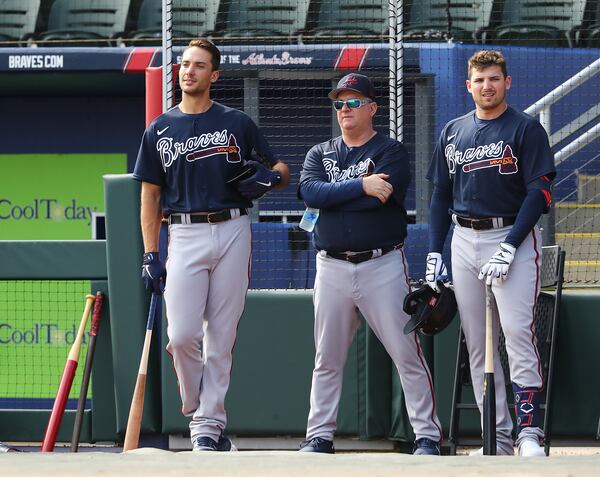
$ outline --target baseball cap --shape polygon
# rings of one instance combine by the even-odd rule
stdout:
[[[363,74],[351,73],[341,78],[338,83],[336,88],[331,91],[328,95],[330,99],[334,100],[341,91],[355,91],[373,100],[376,100],[376,95],[375,90],[369,78]]]

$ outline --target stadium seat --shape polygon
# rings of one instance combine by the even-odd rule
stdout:
[[[113,43],[115,39],[121,37],[124,33],[131,0],[55,0],[51,7],[48,23],[48,30],[39,35],[39,43],[47,42],[52,45],[60,44],[69,46],[77,43],[87,46],[105,46]]]
[[[582,46],[586,46],[592,48],[600,48],[600,1],[595,0],[595,8],[593,13],[593,17],[592,24],[587,27],[584,32],[585,36],[585,40]]]
[[[215,30],[219,8],[220,0],[213,0],[202,2],[195,0],[173,0],[172,9],[173,43],[186,43],[192,38],[207,36]],[[136,31],[129,33],[128,37],[136,43],[151,44],[162,38],[162,0],[143,0],[139,13]]]
[[[41,0],[0,0],[0,41],[18,40],[23,42],[33,37],[35,30],[39,12]]]
[[[387,0],[328,0],[320,2],[316,27],[303,35],[302,40],[307,43],[331,43],[348,42],[352,43],[369,42],[381,42],[387,35],[389,31],[389,16]]]
[[[452,39],[456,41],[473,42],[481,41],[484,37],[485,33],[491,29],[494,7],[494,0],[475,0],[471,2],[461,2],[455,3],[444,0],[423,0],[418,2],[413,2],[408,13],[409,20],[404,31],[404,40],[409,41],[433,41],[438,42]]]
[[[272,42],[281,42],[281,36],[287,41],[292,40],[298,33],[306,27],[309,5],[309,0],[247,0],[243,2],[231,2],[227,14],[227,21],[226,28],[221,33],[221,38],[246,42],[251,38],[253,42],[257,41],[264,42],[266,36],[266,40]],[[280,37],[277,41],[274,37]]]
[[[526,46],[536,46],[553,47],[566,46],[573,47],[575,43],[575,34],[580,29],[584,19],[585,7],[585,0],[529,0],[525,2],[518,0],[505,0],[503,9],[501,22],[494,34],[494,42],[504,44],[518,44]]]

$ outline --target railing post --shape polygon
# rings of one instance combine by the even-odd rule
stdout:
[[[555,207],[551,207],[548,213],[543,215],[542,216],[539,224],[541,228],[543,245],[555,245],[555,220],[556,218]],[[551,105],[549,104],[539,112],[540,122],[549,136],[551,135]]]
[[[545,108],[540,111],[539,115],[541,124],[544,128],[549,136],[551,135],[551,113],[550,108],[552,107],[548,104]]]

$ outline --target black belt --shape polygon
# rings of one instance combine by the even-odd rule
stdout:
[[[490,229],[506,227],[514,224],[516,220],[516,217],[504,217],[486,218],[474,219],[462,217],[455,215],[453,215],[454,222],[461,226],[477,230],[488,230]]]
[[[204,213],[194,213],[188,214],[190,223],[205,223],[214,224],[226,221],[232,219],[231,209],[226,209],[220,211]],[[171,214],[169,217],[169,224],[180,224],[185,223],[182,219],[182,215],[178,214]],[[247,211],[244,207],[239,210],[239,216],[247,215]]]
[[[375,258],[382,256],[394,250],[400,249],[403,245],[402,243],[392,246],[383,247],[379,249],[357,252],[324,252],[327,256],[335,259],[347,261],[355,264],[364,262],[369,260]]]

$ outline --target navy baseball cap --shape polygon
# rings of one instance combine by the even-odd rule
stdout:
[[[329,99],[335,100],[341,91],[355,91],[373,100],[376,100],[376,95],[375,90],[369,78],[363,74],[351,73],[341,78],[338,83],[336,88],[331,91],[328,95]]]

